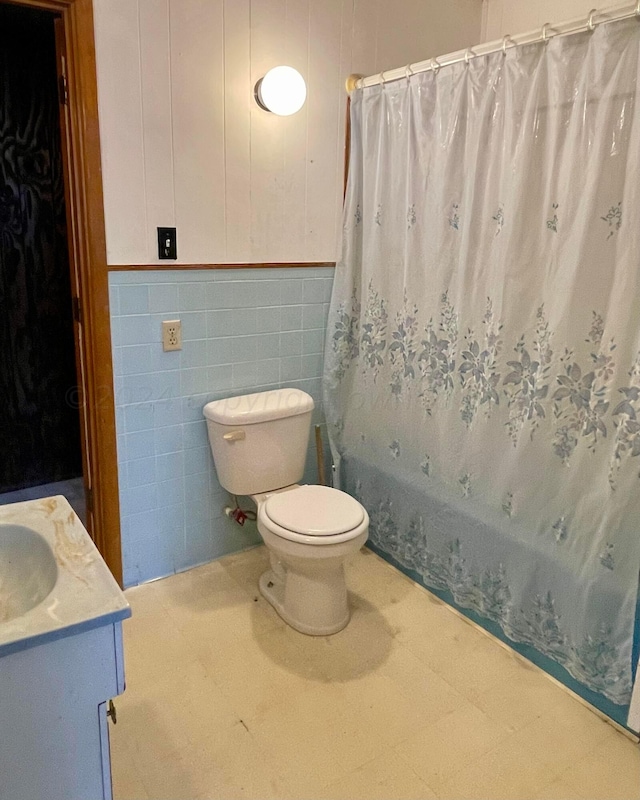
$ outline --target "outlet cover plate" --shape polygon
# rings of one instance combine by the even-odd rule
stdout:
[[[166,320],[162,322],[162,333],[163,351],[174,351],[182,349],[182,342],[181,321],[176,319],[177,320]]]

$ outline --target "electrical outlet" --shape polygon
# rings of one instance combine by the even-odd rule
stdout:
[[[162,333],[163,351],[174,351],[182,349],[182,343],[181,320],[168,320],[162,322]]]

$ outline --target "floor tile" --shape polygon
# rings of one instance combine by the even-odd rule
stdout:
[[[269,800],[441,799],[578,800],[640,800],[640,749],[534,668],[482,633],[370,551],[362,550],[346,568],[353,617],[345,630],[328,637],[308,637],[288,627],[258,592],[257,579],[269,564],[265,547],[258,547],[171,577],[127,590],[134,617],[124,623],[127,691],[117,699],[118,725],[111,729],[114,794],[116,800],[181,800],[251,798]]]
[[[121,800],[150,800],[141,776],[133,759],[128,739],[121,726],[113,728],[110,733],[111,766],[113,794],[115,798],[121,798]],[[117,707],[120,708],[120,702]]]
[[[533,800],[589,800],[589,798],[594,800],[594,796],[591,794],[586,795],[581,793],[573,787],[566,783],[561,778],[557,778],[542,788],[533,798]]]
[[[575,763],[576,758],[590,754],[610,738],[618,736],[612,727],[575,701],[570,713],[552,713],[539,718],[510,736],[509,745],[514,749],[520,747],[526,750],[532,763],[545,770],[548,776],[558,776],[571,764]]]
[[[549,773],[545,765],[540,763],[529,754],[525,746],[508,738],[498,748],[485,754],[478,759],[459,764],[453,776],[440,787],[439,795],[448,800],[525,800],[530,800],[538,794],[542,788],[558,775]]]
[[[392,798],[399,800],[437,800],[438,797],[427,784],[402,762],[390,755],[383,756],[363,765],[342,779],[330,784],[321,791],[318,799],[329,800],[388,800]]]
[[[470,700],[474,702],[493,687],[520,680],[522,674],[526,669],[516,656],[476,629],[470,624],[447,609],[434,612],[435,607],[430,604],[425,630],[418,628],[404,628],[400,635],[401,641],[420,659]]]
[[[258,716],[249,722],[250,729],[272,756],[279,769],[287,775],[290,771],[312,777],[317,783],[326,782],[329,777],[347,773],[393,747],[418,729],[424,722],[408,698],[404,696],[390,679],[373,674],[349,684],[328,683],[315,685],[312,689],[295,696],[267,714]]]
[[[144,744],[150,732],[154,731],[177,750],[196,745],[203,739],[208,739],[242,721],[226,697],[213,680],[211,673],[198,661],[193,661],[167,674],[163,680],[148,686],[138,683],[127,687],[127,691],[118,701],[118,730],[130,740]]]
[[[427,724],[432,724],[453,711],[469,704],[463,695],[444,679],[428,667],[407,648],[396,640],[386,659],[379,667],[379,672],[394,680],[402,692],[410,698],[416,709]]]
[[[238,723],[224,730],[224,736],[215,736],[201,739],[195,746],[181,750],[177,757],[177,762],[185,773],[190,775],[193,789],[189,796],[197,800],[235,800],[235,798],[262,798],[272,800],[281,796],[282,787],[265,754],[252,735],[242,723]],[[162,784],[158,784],[156,791],[162,792]]]
[[[278,773],[286,776],[289,786],[298,787],[303,795],[310,787],[322,787],[332,779],[346,776],[348,770],[344,765],[344,754],[349,745],[351,727],[346,720],[347,713],[342,704],[344,697],[344,689],[330,684],[320,684],[300,693],[288,697],[274,709],[269,709],[248,722],[249,729],[268,754]]]
[[[496,685],[492,685],[484,692],[481,687],[474,693],[473,702],[491,718],[504,723],[512,731],[520,730],[535,720],[558,710],[560,690],[557,686],[532,665],[523,660],[519,664],[520,668],[514,680],[502,681]],[[569,696],[567,704],[575,707],[579,703]]]
[[[602,746],[580,760],[574,758],[574,764],[561,776],[563,781],[575,790],[594,800],[640,800],[640,748],[628,740],[621,733],[614,732]]]
[[[180,670],[197,659],[197,654],[192,644],[168,618],[165,610],[161,609],[158,614],[145,617],[137,616],[134,608],[132,618],[123,623],[125,655],[125,666],[128,688],[147,689],[172,677],[176,670]]]
[[[466,700],[459,708],[423,729],[394,749],[398,759],[402,761],[441,796],[446,796],[446,785],[464,765],[474,761],[497,747],[509,736],[509,732],[505,726],[495,722]]]
[[[219,648],[219,640],[214,639],[199,644],[200,660],[214,663],[213,679],[242,719],[249,720],[259,715],[263,715],[280,706],[285,698],[290,699],[296,694],[308,690],[309,682],[302,672],[299,659],[295,651],[287,647],[285,638],[279,629],[271,629],[267,632],[256,624],[253,637],[239,635],[236,641],[226,643],[222,652]],[[281,643],[278,662],[271,659],[268,652],[260,646],[260,642],[268,638],[271,647]]]

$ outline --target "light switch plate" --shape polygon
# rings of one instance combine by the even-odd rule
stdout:
[[[177,260],[177,248],[176,227],[157,227],[158,243],[158,258],[162,260],[166,259]]]

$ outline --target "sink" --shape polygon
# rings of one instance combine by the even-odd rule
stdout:
[[[11,654],[122,620],[130,616],[131,612],[127,601],[86,530],[66,499],[62,495],[0,506],[0,672],[2,659]]]
[[[0,800],[31,800],[36,797],[51,800],[93,800],[111,798],[111,786],[107,700],[124,691],[124,668],[121,621],[131,615],[129,604],[78,516],[63,496],[55,496],[0,506]]]
[[[42,602],[51,592],[57,582],[58,568],[52,549],[42,535],[27,527],[17,524],[0,524],[0,623],[6,622],[22,615]]]

